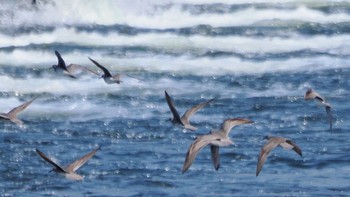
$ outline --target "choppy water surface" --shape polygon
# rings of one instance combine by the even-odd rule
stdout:
[[[349,176],[350,172],[349,122],[350,54],[350,1],[248,1],[222,1],[218,0],[188,1],[59,1],[37,1],[36,5],[24,1],[1,1],[0,16],[0,111],[5,112],[34,97],[39,96],[19,117],[25,122],[24,127],[2,121],[0,125],[0,190],[1,196],[245,196],[345,196],[350,192]],[[212,128],[218,128],[225,118],[243,117],[251,119],[255,123],[234,128],[230,135],[235,144],[226,148],[221,148],[221,166],[218,172],[213,169],[209,148],[203,148],[187,173],[180,174],[187,150],[195,136],[208,133]],[[53,50],[59,50],[67,64],[77,63],[98,71],[88,58],[93,58],[114,73],[122,73],[122,84],[107,85],[101,78],[91,75],[84,75],[77,79],[56,75],[50,67],[58,62]],[[68,164],[99,145],[102,149],[77,172],[86,177],[83,182],[70,181],[55,173],[49,173],[52,167],[38,156],[34,149],[39,149],[63,165]],[[302,158],[292,152],[277,148],[272,152],[259,176],[255,176],[257,158],[265,135],[283,136],[291,139],[300,146],[303,152]],[[213,98],[216,100],[198,112],[192,119],[193,124],[199,128],[196,132],[187,132],[170,124],[171,114],[164,97],[165,89],[172,97],[180,113],[200,102]],[[334,116],[334,131],[330,133],[325,109],[315,102],[304,101],[303,96],[308,87],[315,89],[332,104]]]

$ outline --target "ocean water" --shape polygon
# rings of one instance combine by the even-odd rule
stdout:
[[[72,1],[58,0],[37,0],[35,5],[29,0],[8,1],[0,0],[0,111],[5,112],[33,98],[38,97],[29,107],[18,116],[25,124],[21,127],[6,121],[0,121],[0,196],[346,196],[350,194],[349,98],[350,80],[350,1],[300,1],[294,0],[252,1],[194,0],[165,1],[79,0]],[[186,173],[180,173],[187,151],[195,136],[206,134],[212,129],[219,128],[224,119],[236,117],[252,119],[255,123],[234,127],[229,135],[235,144],[221,149],[221,168],[216,172],[213,167],[209,148],[204,148]],[[73,63],[83,65],[102,74],[87,58],[93,58],[112,72],[122,74],[122,84],[107,84],[98,76],[83,74],[77,79],[57,75],[50,67],[57,62],[54,50],[59,51],[67,64]],[[48,172],[53,168],[36,153],[34,149],[39,149],[61,164],[66,165],[97,147],[102,149],[76,172],[86,177],[83,182],[69,181],[59,174]],[[192,117],[191,122],[199,129],[193,133],[172,125],[168,119],[172,116],[164,97],[165,90],[173,97],[176,106],[181,114],[195,104],[214,98],[215,100]],[[272,151],[259,176],[255,176],[257,159],[266,135],[287,137],[302,148],[303,157],[279,147]],[[328,120],[324,108],[316,102],[304,100],[303,95],[308,88],[313,88],[328,100],[333,106],[333,133],[329,129]]]

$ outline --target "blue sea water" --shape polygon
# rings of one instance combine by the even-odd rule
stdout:
[[[35,5],[29,0],[8,1],[0,0],[0,111],[5,112],[33,98],[39,96],[19,117],[25,124],[21,127],[2,120],[0,126],[0,196],[346,196],[350,194],[349,176],[350,172],[349,120],[350,56],[350,1],[316,1],[278,0],[268,1],[178,0],[153,1],[77,0],[73,1],[57,0],[37,0]],[[186,173],[180,173],[187,151],[194,138],[220,126],[224,119],[239,117],[251,119],[255,123],[235,127],[229,135],[236,144],[220,149],[221,167],[217,172],[213,168],[209,148],[204,148]],[[102,74],[87,58],[93,58],[112,72],[122,74],[122,84],[107,84],[99,77],[87,74],[75,79],[57,75],[50,67],[57,62],[54,50],[59,51],[66,62],[84,65]],[[53,168],[36,153],[35,149],[41,150],[62,165],[68,164],[97,147],[102,149],[76,172],[86,177],[82,182],[71,181],[56,173],[48,172]],[[165,90],[171,95],[180,113],[200,102],[215,98],[213,102],[199,111],[190,121],[199,129],[192,133],[174,126],[168,120],[172,115],[163,96]],[[272,151],[259,176],[255,176],[257,159],[266,135],[287,137],[302,148],[303,157],[279,147]],[[303,95],[308,88],[313,88],[328,100],[333,106],[333,133],[329,129],[328,120],[324,108],[316,102],[304,100]]]

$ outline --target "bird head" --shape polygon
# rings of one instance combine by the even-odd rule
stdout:
[[[305,101],[306,100],[313,99],[315,98],[315,94],[313,90],[310,88],[306,91],[306,92],[304,96]]]
[[[267,139],[265,140],[269,140],[270,137],[268,136],[266,136],[262,139],[264,140]]]

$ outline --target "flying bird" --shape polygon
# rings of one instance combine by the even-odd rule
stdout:
[[[55,72],[63,74],[72,78],[77,78],[76,75],[84,71],[87,72],[97,75],[99,74],[96,72],[86,67],[76,64],[69,64],[67,67],[60,53],[56,50],[55,49],[55,53],[57,57],[58,61],[57,65],[52,65],[52,67],[51,68],[55,70]]]
[[[79,159],[70,164],[66,167],[61,167],[61,166],[57,164],[49,158],[42,152],[40,150],[36,149],[36,151],[39,155],[42,158],[49,163],[54,166],[53,170],[51,171],[54,171],[58,173],[64,174],[67,179],[74,180],[83,180],[84,177],[74,172],[77,170],[83,165],[92,157],[96,154],[95,153],[100,149],[98,148],[97,148],[85,155]]]
[[[192,125],[191,124],[189,121],[189,120],[195,113],[206,105],[213,101],[215,99],[211,99],[207,101],[194,106],[187,110],[181,117],[176,109],[173,101],[166,91],[165,92],[165,97],[168,105],[173,115],[172,122],[173,124],[182,126],[186,129],[194,131],[198,129]]]
[[[263,138],[268,140],[261,149],[258,159],[258,161],[256,171],[256,176],[258,176],[269,154],[273,149],[280,145],[282,147],[285,149],[293,149],[298,155],[302,156],[302,152],[300,148],[293,142],[290,140],[285,138],[279,137],[265,136],[267,137]]]
[[[121,74],[112,75],[106,68],[94,60],[89,57],[90,61],[92,61],[96,66],[102,70],[104,74],[101,76],[107,84],[111,84],[115,83],[120,84],[122,82],[121,79]]]
[[[305,100],[313,100],[313,99],[317,100],[325,107],[329,122],[330,126],[330,130],[332,131],[332,120],[333,118],[331,108],[332,110],[332,106],[327,102],[326,101],[321,95],[312,89],[308,89],[305,94],[304,97]]]
[[[231,145],[233,143],[229,137],[229,134],[232,128],[238,125],[244,124],[253,123],[253,121],[246,119],[238,118],[235,118],[231,119],[226,119],[222,124],[221,129],[217,130],[212,130],[209,134],[198,136],[190,146],[188,150],[184,164],[182,169],[182,173],[185,173],[189,168],[193,162],[195,158],[201,149],[208,145],[210,145],[213,163],[215,170],[218,170],[220,166],[219,149],[219,147],[223,147]]]
[[[36,98],[33,99],[22,104],[21,105],[14,108],[7,113],[0,113],[0,118],[3,119],[8,120],[12,122],[17,124],[18,125],[23,125],[23,122],[17,118],[17,115],[29,106]]]

